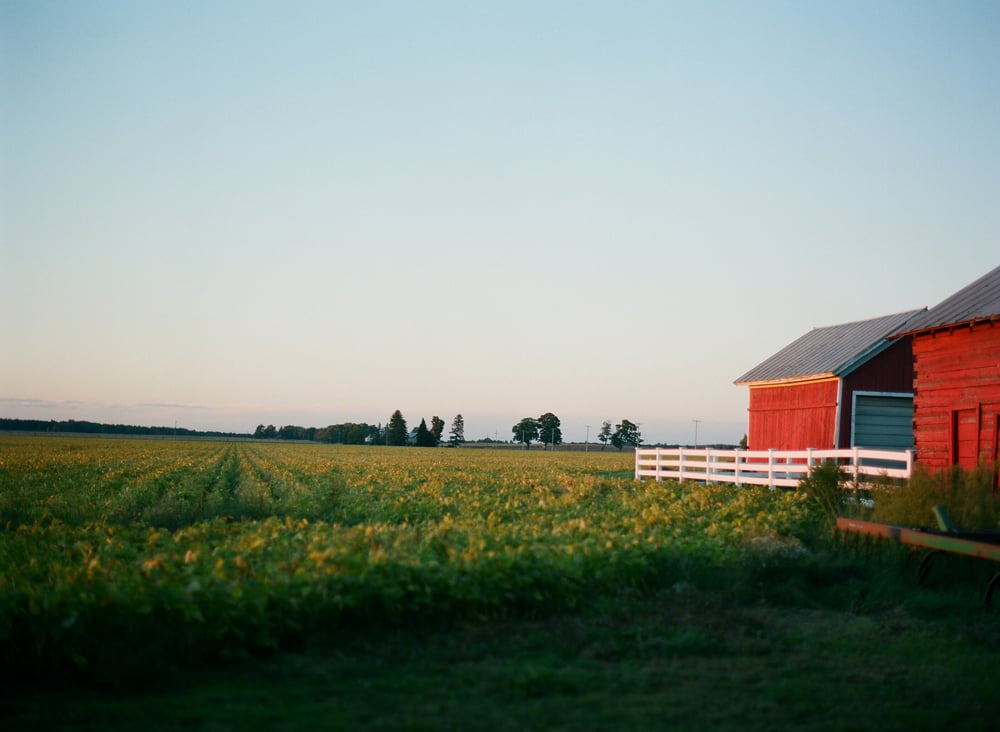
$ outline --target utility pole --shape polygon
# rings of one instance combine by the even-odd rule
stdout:
[[[695,430],[694,445],[697,449],[698,445],[698,425],[702,420],[695,419],[693,421],[695,426]]]
[[[589,432],[590,426],[589,424],[585,426],[587,431],[586,433],[585,448],[585,452],[589,451]]]

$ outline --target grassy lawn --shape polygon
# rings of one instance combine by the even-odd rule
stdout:
[[[575,614],[432,626],[356,628],[313,638],[300,649],[222,666],[176,669],[124,686],[89,682],[87,688],[6,689],[1,723],[5,730],[73,729],[128,730],[364,729],[369,730],[586,730],[703,729],[722,730],[995,729],[994,693],[1000,670],[1000,618],[980,605],[981,584],[968,577],[951,578],[946,567],[935,587],[917,587],[895,567],[868,568],[841,562],[822,585],[822,573],[768,586],[703,589],[682,585],[640,595],[599,598]]]

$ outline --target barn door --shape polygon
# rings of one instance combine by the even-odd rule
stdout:
[[[914,447],[913,421],[913,396],[909,394],[891,394],[868,392],[855,392],[852,414],[852,429],[851,446],[879,449],[896,450],[906,450]]]
[[[980,434],[979,419],[980,409],[977,407],[952,411],[952,464],[970,470],[977,467],[979,456],[979,438]]]

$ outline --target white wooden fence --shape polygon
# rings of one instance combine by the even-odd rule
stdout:
[[[836,461],[852,479],[857,480],[862,476],[876,476],[883,475],[894,478],[908,478],[912,472],[914,460],[914,450],[896,451],[857,448],[821,450],[813,449],[791,451],[767,450],[725,450],[690,448],[640,448],[635,450],[635,478],[691,480],[709,483],[732,483],[736,485],[762,485],[772,487],[796,487],[814,465],[827,461]]]

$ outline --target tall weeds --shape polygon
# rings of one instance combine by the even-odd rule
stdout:
[[[872,491],[874,506],[870,520],[882,523],[912,526],[934,526],[933,506],[940,505],[946,508],[954,525],[963,530],[989,530],[1000,529],[1000,498],[996,490],[996,467],[981,465],[974,470],[955,468],[931,472],[918,466],[910,479],[902,486],[876,485]]]
[[[831,462],[824,462],[812,467],[807,477],[800,482],[799,489],[806,494],[820,511],[823,517],[824,529],[830,533],[834,530],[837,517],[844,514],[850,491],[847,485],[847,476],[838,464]]]

